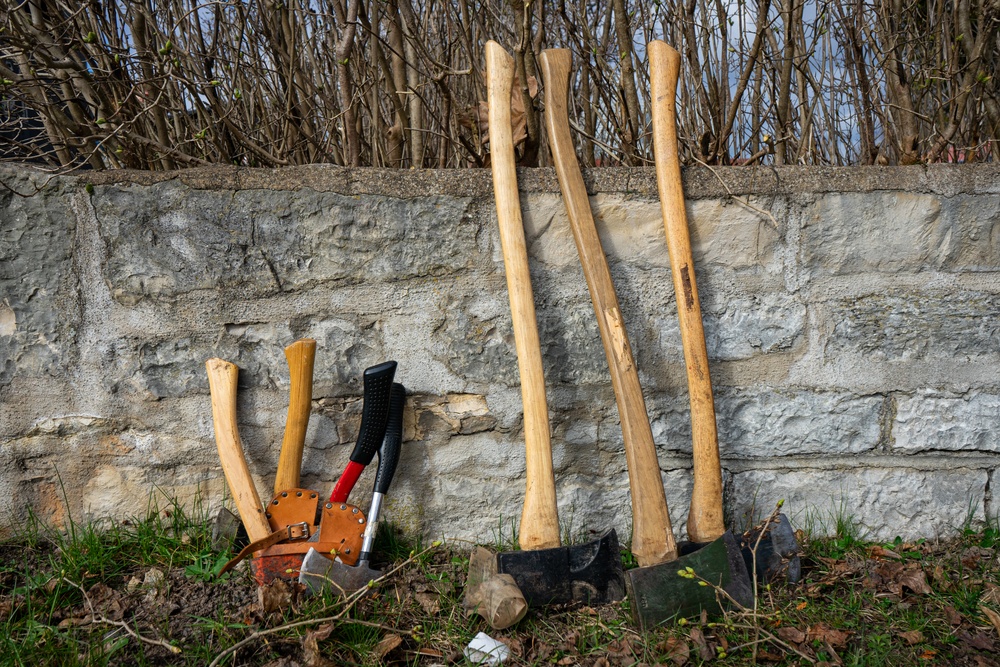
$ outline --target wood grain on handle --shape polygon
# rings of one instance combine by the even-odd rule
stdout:
[[[540,346],[516,176],[510,112],[511,94],[514,76],[514,60],[497,42],[489,41],[485,46],[490,152],[495,198],[521,385],[526,456],[526,490],[519,532],[519,543],[523,550],[534,550],[559,546],[560,542],[547,404]]]
[[[215,435],[221,464],[233,499],[251,542],[267,537],[271,532],[264,510],[250,474],[238,432],[236,414],[236,405],[238,366],[221,359],[213,358],[206,362],[211,398]]]
[[[540,59],[546,92],[545,123],[556,172],[595,311],[609,367],[623,433],[633,510],[632,551],[641,567],[675,559],[677,554],[655,447],[638,376],[607,262],[593,218],[587,194],[570,133],[567,104],[571,62],[570,50],[562,49],[544,50]]]
[[[679,317],[679,323],[687,371],[692,423],[694,481],[688,523],[688,533],[691,540],[698,542],[711,542],[724,533],[721,468],[713,397],[702,318],[696,283],[689,232],[685,208],[677,143],[675,98],[680,66],[680,54],[663,41],[653,41],[648,44],[650,67],[654,154],[658,187]]]
[[[274,495],[284,490],[299,487],[302,457],[307,428],[310,416],[316,341],[311,339],[299,339],[284,349],[290,372],[290,394],[288,411],[274,486]]]

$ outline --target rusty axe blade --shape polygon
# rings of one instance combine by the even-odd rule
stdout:
[[[625,583],[616,531],[611,529],[595,540],[584,544],[529,551],[506,552],[498,554],[498,573],[510,574],[515,580],[529,606],[582,602],[591,605],[604,604],[621,600],[625,593]]]
[[[382,571],[369,567],[383,499],[393,478],[399,459],[402,441],[405,400],[405,389],[402,384],[392,383],[390,393],[384,442],[378,452],[379,460],[371,506],[360,554],[357,565],[351,566],[330,559],[311,548],[303,559],[298,580],[315,594],[328,587],[335,587],[342,593],[351,593],[367,586],[369,582],[382,576]]]

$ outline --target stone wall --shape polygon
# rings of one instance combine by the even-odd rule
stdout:
[[[282,434],[289,382],[282,348],[300,336],[318,339],[316,383],[304,465],[304,484],[328,490],[348,458],[360,419],[360,375],[365,367],[392,357],[409,392],[403,459],[386,513],[404,528],[431,536],[487,541],[508,535],[520,512],[524,467],[518,379],[489,171],[407,172],[314,167],[277,170],[210,169],[166,174],[113,172],[54,177],[22,168],[3,167],[0,192],[0,499],[13,522],[30,507],[49,522],[135,515],[171,496],[210,509],[222,502],[225,487],[214,444],[204,361],[218,355],[240,365],[240,430],[262,495],[269,494]],[[932,168],[740,168],[686,171],[685,186],[715,389],[729,518],[739,524],[783,498],[794,523],[820,531],[832,529],[838,516],[855,520],[873,536],[936,536],[997,514],[989,492],[1000,449],[1000,171],[994,165]],[[630,513],[620,429],[599,334],[553,172],[543,169],[519,172],[546,373],[563,532],[578,537],[613,524],[628,536]],[[690,484],[690,426],[676,311],[652,170],[606,169],[587,173],[588,187],[638,363],[676,532],[683,535]],[[367,506],[370,471],[353,499]]]

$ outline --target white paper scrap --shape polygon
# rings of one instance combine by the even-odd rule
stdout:
[[[504,644],[481,632],[479,632],[472,640],[464,650],[464,656],[470,661],[475,664],[488,665],[495,665],[500,664],[510,657],[510,649]]]

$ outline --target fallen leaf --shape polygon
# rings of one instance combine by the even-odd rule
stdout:
[[[924,641],[924,636],[920,631],[914,630],[913,631],[899,632],[898,634],[908,645],[912,646],[920,643]]]
[[[921,595],[926,595],[932,593],[932,590],[927,583],[926,576],[922,569],[918,567],[906,570],[897,577],[896,581],[903,587],[908,588],[915,593]]]
[[[334,627],[333,623],[328,623],[318,627],[314,630],[308,630],[301,640],[303,651],[303,663],[305,667],[335,667],[335,663],[331,662],[323,656],[319,648],[318,643],[328,638],[332,632]]]
[[[262,667],[300,667],[300,664],[292,659],[286,656],[285,656],[272,661],[267,663]]]
[[[687,663],[690,657],[690,649],[688,643],[677,637],[668,637],[657,645],[656,649],[663,654],[663,657],[671,661],[678,667]]]
[[[764,661],[771,662],[780,662],[784,661],[785,657],[779,654],[773,653],[763,650],[762,650],[757,653],[757,658]]]
[[[90,624],[94,620],[88,615],[80,617],[68,617],[59,622],[57,627],[62,628],[68,628],[81,626]]]
[[[788,626],[790,627],[782,627],[777,630],[776,633],[779,638],[783,640],[794,644],[798,644],[802,642],[806,639],[806,634],[797,628]]]
[[[952,606],[946,606],[943,611],[945,619],[951,626],[957,626],[961,624],[963,619],[962,615]]]
[[[831,627],[825,623],[821,622],[809,627],[806,633],[807,638],[811,641],[816,640],[830,644],[833,648],[842,648],[846,646],[849,637],[849,633]]]
[[[610,657],[626,657],[630,658],[634,656],[634,651],[630,639],[628,636],[612,642],[607,646],[607,652]]]
[[[262,613],[266,615],[278,612],[283,609],[287,609],[293,606],[293,590],[289,583],[281,579],[275,579],[263,586],[259,586],[257,590],[258,596],[258,603]]]
[[[1000,614],[993,610],[985,606],[981,605],[980,609],[987,617],[993,626],[996,631],[1000,634]]]
[[[990,559],[994,553],[994,549],[973,546],[963,550],[960,559],[963,565],[968,568],[973,568],[978,566],[982,560]]]
[[[414,594],[414,597],[421,606],[425,613],[432,615],[436,614],[440,612],[440,597],[434,593],[420,592]]]
[[[697,627],[692,627],[689,632],[689,637],[695,644],[697,646],[700,658],[704,661],[712,660],[715,656],[714,652],[709,646],[703,632]]]
[[[390,633],[381,639],[374,649],[375,656],[380,660],[392,651],[400,646],[403,640],[398,634]]]
[[[954,635],[969,646],[978,650],[993,651],[995,647],[993,640],[984,633],[979,631],[975,635],[971,635],[967,632],[961,629]]]
[[[872,557],[879,558],[891,558],[897,560],[901,560],[901,556],[896,552],[878,545],[875,545],[869,548],[869,553]]]

